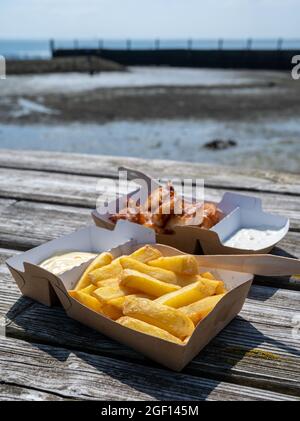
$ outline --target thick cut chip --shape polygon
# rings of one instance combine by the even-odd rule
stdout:
[[[223,294],[227,292],[228,292],[223,281],[218,281],[217,280],[218,284],[216,288],[216,292],[217,296],[219,294]]]
[[[89,273],[89,280],[95,284],[100,281],[111,278],[113,278],[117,277],[121,275],[123,269],[120,263],[119,259],[113,260],[110,264],[95,270]]]
[[[125,287],[118,286],[114,287],[106,286],[108,287],[101,287],[92,292],[92,296],[96,298],[98,300],[103,304],[114,298],[122,297],[123,296],[132,294],[134,292],[130,289]]]
[[[104,252],[100,254],[99,254],[91,263],[84,272],[77,284],[75,288],[75,290],[79,290],[84,288],[90,284],[90,280],[88,275],[90,272],[107,265],[111,263],[114,257],[110,254],[112,253]]]
[[[215,294],[220,294],[226,292],[227,292],[223,281],[212,279],[205,277],[205,278],[201,275],[194,275],[176,274],[177,278],[177,285],[184,286],[190,285],[192,283],[202,280],[202,282],[206,284],[207,285],[211,285],[215,286],[216,289]]]
[[[150,276],[131,269],[125,269],[123,272],[122,279],[120,285],[134,289],[145,293],[150,295],[154,297],[158,297],[165,294],[179,289],[180,287],[176,285],[160,281]]]
[[[85,293],[81,291],[71,290],[73,291],[69,291],[70,296],[71,296],[77,300],[82,304],[94,311],[98,313],[102,313],[102,307],[100,302],[95,298],[90,295]]]
[[[176,256],[160,257],[147,263],[151,266],[158,267],[176,272],[185,274],[190,275],[194,275],[199,273],[198,263],[195,257],[191,255],[180,255]]]
[[[177,279],[176,281],[177,285],[184,286],[190,285],[191,284],[200,280],[200,276],[198,275],[189,275],[176,273],[176,277]]]
[[[154,278],[164,282],[172,283],[176,284],[176,276],[174,272],[164,269],[157,267],[153,267],[138,261],[135,259],[128,257],[125,256],[120,258],[120,262],[124,270],[125,269],[131,269],[148,275]]]
[[[219,301],[223,298],[225,294],[220,294],[218,295],[210,296],[186,306],[180,308],[180,312],[181,311],[185,314],[192,320],[195,325],[210,313]]]
[[[214,295],[216,290],[216,286],[212,285],[206,284],[201,280],[186,286],[182,288],[177,291],[167,294],[156,299],[155,302],[175,308],[177,308],[185,306],[202,299],[208,296]]]
[[[147,263],[148,261],[156,259],[162,256],[161,252],[148,244],[132,253],[129,257],[137,260],[143,263]]]
[[[222,294],[227,292],[224,282],[216,279],[210,272],[205,272],[200,274],[201,278],[203,278],[216,281],[218,284],[216,288],[216,294]]]
[[[212,273],[208,272],[203,272],[205,273],[201,273],[200,276],[204,278],[206,278],[212,280],[216,280],[216,279],[213,275]]]
[[[205,285],[215,287],[215,293],[216,295],[224,293],[228,291],[226,289],[223,281],[215,280],[211,280],[207,278],[202,278],[200,275],[199,277],[200,279]]]
[[[90,295],[97,287],[93,284],[91,284],[86,287],[80,290],[83,293],[88,294]]]
[[[98,288],[106,286],[118,286],[121,278],[120,277],[116,277],[114,278],[109,278],[104,280],[98,281],[96,285],[97,285],[96,288],[98,287]],[[94,285],[93,283],[92,285]]]
[[[146,298],[150,299],[154,298],[149,295],[145,294],[132,294],[130,295],[114,298],[108,301],[108,304],[112,305],[119,309],[119,310],[123,311],[123,308],[125,300],[127,297],[131,297]]]
[[[114,306],[107,303],[102,305],[102,313],[109,318],[113,320],[116,320],[123,316],[123,312],[115,306]]]
[[[188,317],[179,310],[166,306],[144,298],[126,297],[123,309],[123,314],[156,326],[183,340],[186,336],[190,336],[194,329],[194,325]]]
[[[172,342],[182,345],[183,344],[181,340],[176,337],[168,332],[167,331],[155,326],[137,319],[132,318],[127,316],[124,316],[117,320],[117,322],[126,327],[140,332]]]

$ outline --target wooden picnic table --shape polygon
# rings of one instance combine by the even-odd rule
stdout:
[[[290,217],[290,231],[273,253],[300,258],[300,179],[299,175],[243,170],[202,164],[89,155],[1,150],[0,155],[0,252],[1,262],[0,291],[0,315],[6,315],[6,334],[0,337],[0,400],[63,400],[67,399],[118,400],[300,400],[300,329],[296,329],[300,322],[300,278],[274,278],[256,277],[249,296],[239,316],[232,322],[179,374],[158,365],[132,350],[68,318],[61,307],[48,308],[22,296],[3,262],[10,256],[92,223],[90,214],[100,190],[109,179],[117,177],[118,166],[123,165],[144,171],[160,179],[175,177],[205,178],[207,200],[219,199],[225,190],[247,192],[263,199],[264,209]]]

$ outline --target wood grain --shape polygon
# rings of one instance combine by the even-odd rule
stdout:
[[[19,387],[14,385],[6,384],[0,384],[0,401],[61,401],[66,400],[57,395],[33,389],[24,385],[24,387]]]
[[[18,200],[26,200],[76,206],[93,209],[95,208],[97,198],[99,203],[103,203],[105,199],[112,200],[116,197],[109,187],[112,181],[107,177],[90,177],[71,174],[52,173],[50,177],[48,172],[42,171],[38,171],[7,169],[0,168],[0,197]],[[272,213],[286,216],[290,219],[291,225],[291,229],[300,231],[300,207],[299,209],[300,198],[296,196],[292,196],[281,194],[255,192],[252,194],[261,199],[265,210]],[[205,190],[205,200],[220,201],[226,190],[206,187]],[[125,188],[125,183],[120,183],[120,193],[124,195],[127,191]],[[134,183],[129,183],[133,190],[136,186]],[[240,193],[239,190],[231,190]],[[105,195],[101,199],[100,195]]]
[[[123,157],[102,156],[77,154],[70,154],[55,152],[33,151],[22,151],[21,156],[19,151],[5,150],[0,150],[0,166],[4,168],[27,169],[95,176],[113,177],[117,177],[117,168],[120,166],[126,166],[146,172],[153,176],[163,178],[177,177],[182,178],[183,174],[187,178],[205,178],[207,186],[230,189],[235,188],[242,190],[271,192],[300,195],[300,180],[298,175],[285,173],[265,171],[238,169],[233,167],[219,166],[208,164],[198,164],[166,160],[151,160]]]
[[[13,384],[19,387],[29,387],[52,394],[53,393],[67,399],[103,400],[120,400],[124,401],[135,400],[193,400],[197,401],[206,400],[299,400],[299,398],[249,387],[240,387],[226,382],[175,373],[165,370],[152,367],[145,369],[137,363],[125,362],[106,357],[93,355],[82,352],[71,352],[66,348],[30,343],[9,338],[5,338],[1,343],[0,357],[2,384]]]

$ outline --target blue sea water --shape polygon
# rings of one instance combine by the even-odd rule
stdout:
[[[128,48],[137,49],[152,49],[156,48],[165,49],[192,48],[190,49],[216,49],[220,48],[225,49],[248,49],[246,48],[272,50],[276,49],[280,46],[281,49],[300,49],[300,39],[288,39],[284,40],[276,39],[253,39],[250,44],[248,40],[231,39],[220,40],[214,39],[190,40],[186,39],[170,40],[116,40],[87,39],[83,40],[55,40],[55,48],[72,48],[76,47],[81,48],[93,48],[124,49]],[[47,58],[51,56],[50,45],[50,40],[0,40],[0,54],[7,58]]]

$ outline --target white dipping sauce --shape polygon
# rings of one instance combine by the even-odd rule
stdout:
[[[58,255],[53,256],[39,264],[41,267],[56,275],[59,275],[74,267],[78,266],[83,263],[91,259],[96,257],[96,254],[84,252],[69,252],[69,253]]]
[[[229,238],[222,244],[229,247],[245,249],[252,250],[257,250],[265,248],[275,243],[280,239],[283,232],[284,228],[277,229],[271,226],[266,225],[262,225],[255,228],[242,228],[238,230]]]

